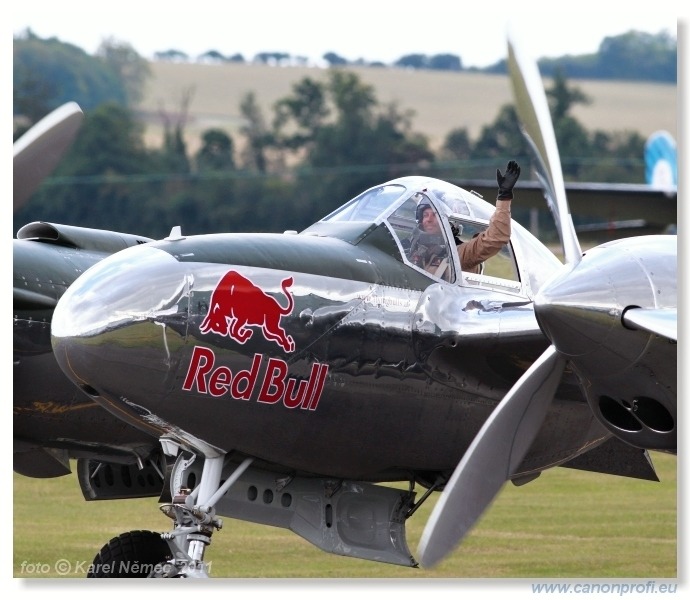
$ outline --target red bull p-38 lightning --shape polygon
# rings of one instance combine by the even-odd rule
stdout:
[[[62,371],[90,398],[150,441],[148,461],[158,466],[162,510],[172,521],[168,532],[126,532],[107,543],[94,559],[92,574],[105,577],[126,562],[140,561],[159,577],[207,577],[206,553],[223,516],[290,529],[326,552],[406,566],[433,567],[458,545],[506,482],[527,483],[545,469],[564,466],[655,480],[647,450],[676,453],[676,236],[629,237],[581,252],[567,206],[557,150],[536,65],[524,61],[510,43],[509,62],[519,113],[539,165],[539,177],[561,234],[565,265],[524,228],[513,222],[510,242],[477,273],[462,271],[454,237],[467,241],[487,227],[495,206],[459,187],[427,177],[402,177],[368,189],[301,233],[185,235],[176,227],[166,239],[133,245],[96,263],[65,291],[52,316],[52,347]],[[428,272],[409,257],[420,206],[433,208],[440,222],[446,255],[443,271]],[[130,495],[105,460],[85,459],[79,465],[84,492],[93,499]],[[442,493],[428,521],[416,557],[408,548],[404,526],[433,490]]]

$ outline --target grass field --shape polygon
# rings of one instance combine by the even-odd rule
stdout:
[[[638,578],[650,580],[678,577],[677,500],[676,457],[656,453],[652,456],[661,482],[650,482],[565,469],[551,469],[533,482],[521,487],[507,485],[462,546],[434,570],[413,569],[326,554],[287,530],[226,519],[222,530],[216,533],[205,557],[211,562],[211,577],[247,579],[267,578],[442,579],[488,580],[564,578]],[[158,511],[156,499],[95,502],[84,502],[74,475],[52,480],[35,480],[14,474],[14,531],[13,576],[19,578],[49,577],[84,578],[84,571],[103,544],[115,535],[134,529],[169,530],[171,522]],[[408,545],[414,555],[436,494],[407,522]]]
[[[273,115],[272,107],[275,101],[291,94],[293,85],[305,77],[324,81],[328,70],[306,67],[272,67],[263,65],[243,64],[210,65],[206,64],[154,62],[145,95],[138,109],[146,117],[148,142],[158,145],[162,136],[161,114],[165,113],[176,124],[184,97],[189,97],[188,116],[185,128],[189,150],[195,152],[200,132],[210,127],[220,127],[232,134],[237,133],[241,120],[239,108],[241,97],[253,90],[268,122]],[[506,76],[464,72],[414,71],[392,68],[347,67],[373,87],[377,98],[383,104],[395,102],[400,110],[413,110],[412,129],[427,136],[435,149],[440,145],[448,132],[455,128],[466,127],[472,139],[476,139],[482,127],[494,121],[502,105],[513,102],[510,84]],[[592,99],[590,104],[576,106],[572,114],[588,129],[609,131],[636,131],[645,136],[662,128],[677,137],[677,86],[647,83],[571,80],[571,85],[580,89]]]

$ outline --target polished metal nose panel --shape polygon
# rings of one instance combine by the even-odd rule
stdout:
[[[57,344],[67,339],[93,336],[115,328],[124,323],[178,312],[180,302],[184,302],[187,282],[181,269],[174,268],[178,263],[170,254],[154,248],[141,246],[124,250],[96,264],[70,286],[56,307],[52,323],[52,336]]]
[[[58,302],[52,322],[52,343],[55,356],[63,371],[83,390],[95,397],[106,394],[113,398],[125,397],[132,386],[143,393],[160,388],[167,380],[176,349],[182,345],[186,336],[189,290],[192,284],[180,263],[168,253],[149,246],[139,246],[122,251],[98,263],[78,278]]]

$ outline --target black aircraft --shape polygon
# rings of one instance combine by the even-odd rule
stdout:
[[[125,249],[108,248],[62,293],[52,313],[51,336],[55,360],[74,385],[75,402],[88,403],[104,422],[87,442],[77,432],[54,440],[56,428],[33,437],[36,451],[79,457],[80,483],[87,499],[152,495],[136,469],[146,469],[172,527],[167,532],[126,532],[105,544],[93,562],[89,575],[104,578],[140,562],[136,573],[162,577],[207,577],[205,554],[223,516],[287,528],[329,553],[413,567],[433,567],[458,545],[506,482],[527,483],[546,469],[561,466],[656,480],[647,451],[677,452],[676,236],[658,235],[612,241],[582,253],[570,216],[555,139],[538,70],[509,42],[508,60],[520,119],[538,165],[537,175],[558,227],[565,264],[515,221],[510,243],[477,273],[462,272],[453,236],[468,240],[486,227],[495,207],[468,191],[440,180],[411,175],[370,188],[301,233],[185,236],[178,227],[159,242],[130,237]],[[420,205],[430,205],[442,221],[446,263],[436,274],[418,267],[409,255]],[[415,558],[406,543],[405,522],[434,491],[442,493],[427,524]],[[106,419],[119,422],[129,438],[119,448]],[[27,418],[25,436],[31,437],[31,420]]]

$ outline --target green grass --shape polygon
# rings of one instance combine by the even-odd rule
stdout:
[[[215,534],[205,558],[211,562],[211,576],[225,578],[402,578],[460,578],[473,580],[531,578],[677,578],[677,498],[676,457],[654,453],[653,458],[661,483],[657,483],[557,468],[545,472],[538,480],[521,487],[506,485],[503,491],[462,545],[434,570],[406,568],[327,554],[287,530],[225,519],[223,529]],[[135,529],[168,530],[171,522],[158,511],[156,499],[84,502],[75,475],[51,480],[36,480],[14,474],[14,536],[13,577],[58,577],[55,564],[60,559],[70,565],[69,577],[82,577],[95,554],[106,541],[122,532]],[[413,555],[434,501],[430,500],[408,521],[408,543]]]

